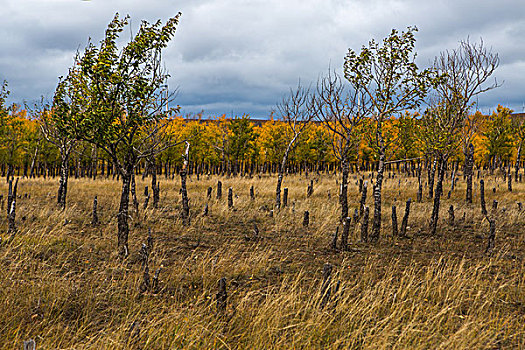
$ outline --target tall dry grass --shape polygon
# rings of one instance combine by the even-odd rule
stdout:
[[[398,176],[385,184],[382,234],[379,244],[359,243],[359,225],[352,226],[349,252],[334,251],[328,248],[339,217],[336,177],[323,175],[314,183],[314,196],[306,198],[307,179],[297,176],[286,176],[284,186],[289,188],[289,206],[271,216],[275,178],[223,178],[223,199],[215,200],[216,177],[189,180],[189,191],[192,220],[190,227],[182,227],[180,215],[179,181],[161,179],[161,202],[159,208],[142,210],[144,181],[137,177],[137,190],[142,209],[131,216],[130,257],[122,262],[116,255],[116,211],[120,184],[111,180],[71,180],[67,208],[63,212],[55,206],[57,183],[53,180],[20,180],[18,193],[17,224],[19,231],[12,241],[6,242],[6,215],[1,216],[2,242],[0,249],[0,348],[19,348],[24,340],[34,338],[38,349],[291,349],[332,348],[337,349],[418,348],[525,348],[525,318],[524,213],[518,212],[516,202],[523,201],[524,185],[518,182],[510,194],[500,178],[485,176],[487,204],[497,222],[496,249],[491,256],[484,254],[489,225],[481,216],[477,186],[473,205],[464,204],[464,186],[461,182],[449,200],[446,196],[450,183],[446,183],[437,237],[429,236],[427,228],[431,210],[431,200],[425,197],[423,203],[413,203],[407,238],[391,237],[390,206],[396,204],[400,223],[406,199],[416,199],[417,179]],[[161,267],[159,290],[140,293],[143,275],[138,252],[150,227],[155,240],[149,264],[151,274]],[[321,308],[322,267],[326,263],[334,265],[330,300]],[[217,312],[215,298],[218,280],[223,277],[227,279],[228,305],[224,312]],[[90,226],[92,201],[98,194],[100,226]],[[351,209],[356,208],[360,196],[357,190],[356,178],[352,176],[349,197]],[[451,226],[446,223],[448,206],[452,204],[456,210],[456,224]],[[230,185],[234,191],[234,210],[228,209],[226,197]],[[310,227],[302,227],[304,210],[311,212]],[[260,239],[253,239],[253,222],[260,228]],[[200,215],[206,202],[211,210],[208,218]],[[257,192],[255,201],[250,200],[249,189],[252,184]],[[215,189],[209,203],[205,191],[209,185]],[[499,201],[497,212],[490,209],[493,198]],[[2,182],[0,192],[7,193],[7,186]],[[368,205],[373,206],[369,191]]]

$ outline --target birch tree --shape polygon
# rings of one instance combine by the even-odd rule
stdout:
[[[329,132],[334,155],[340,163],[342,176],[339,200],[341,207],[341,220],[345,220],[348,216],[348,201],[347,197],[348,189],[348,180],[350,161],[350,157],[353,152],[358,153],[359,140],[358,129],[363,117],[368,112],[364,109],[368,104],[365,96],[361,90],[345,87],[340,77],[334,72],[329,72],[327,76],[321,78],[317,84],[316,101],[316,111],[317,117]]]
[[[170,122],[170,116],[177,108],[164,111],[168,97],[162,88],[166,83],[169,76],[162,67],[161,53],[173,36],[180,18],[180,13],[170,19],[163,25],[160,20],[153,24],[143,21],[138,31],[121,50],[117,44],[120,34],[128,24],[129,17],[120,18],[117,13],[109,25],[99,48],[90,42],[82,54],[77,55],[74,65],[66,78],[60,81],[57,91],[68,91],[68,94],[55,94],[55,104],[71,104],[74,113],[64,118],[64,122],[77,139],[87,141],[106,153],[112,160],[122,180],[122,188],[118,216],[118,255],[124,257],[128,255],[128,236],[129,232],[128,217],[130,187],[135,166],[141,161],[172,146],[169,142],[162,142],[163,137],[156,138],[157,142],[146,142],[156,135],[170,136],[165,131]],[[64,96],[72,96],[69,100]],[[160,143],[166,146],[159,147]]]
[[[427,69],[421,71],[416,64],[415,37],[416,27],[408,27],[405,32],[399,32],[394,29],[380,44],[373,39],[357,53],[354,49],[349,49],[345,57],[344,68],[345,77],[356,91],[363,90],[369,104],[370,117],[375,121],[375,145],[378,155],[378,163],[375,183],[373,187],[374,207],[374,214],[370,239],[376,242],[379,238],[381,223],[381,197],[387,149],[384,126],[386,121],[401,112],[419,107],[431,85],[433,75],[431,70]]]
[[[295,90],[291,90],[288,96],[284,97],[282,101],[277,106],[277,110],[280,117],[287,125],[288,142],[283,154],[278,170],[278,175],[276,189],[276,197],[275,206],[278,210],[281,205],[281,188],[288,158],[290,153],[295,147],[300,136],[309,126],[311,121],[314,116],[314,99],[309,88],[304,88],[299,84]]]
[[[459,147],[458,141],[471,109],[475,107],[475,97],[498,86],[497,81],[486,85],[486,83],[499,64],[499,56],[485,47],[482,41],[478,44],[466,40],[461,42],[459,48],[449,51],[442,52],[434,61],[433,69],[439,77],[439,82],[436,86],[433,104],[427,111],[427,121],[433,133],[434,145],[433,149],[438,161],[438,175],[430,224],[431,235],[436,233],[445,168],[448,160],[453,151]]]

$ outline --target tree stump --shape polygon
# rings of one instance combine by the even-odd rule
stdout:
[[[143,209],[145,209],[143,210],[147,209],[148,204],[150,199],[150,197],[149,192],[144,201]]]
[[[307,189],[307,198],[311,197],[311,196],[313,193],[313,180],[311,180],[309,185]]]
[[[260,233],[257,225],[254,221],[253,226],[253,236],[255,240],[258,240],[259,239],[259,235]]]
[[[323,280],[321,288],[321,299],[320,308],[323,309],[325,305],[326,305],[330,298],[330,294],[331,290],[330,288],[331,280],[331,276],[333,268],[332,264],[326,263],[323,267]]]
[[[36,350],[36,344],[34,340],[33,339],[29,339],[29,340],[23,342],[23,350]]]
[[[337,244],[338,236],[339,226],[337,226],[335,231],[332,237],[331,246],[331,247],[333,250],[337,250]]]
[[[218,291],[216,295],[216,299],[217,311],[220,312],[226,312],[227,302],[227,301],[226,278],[222,277],[218,282]]]
[[[158,182],[154,185],[152,185],[153,197],[153,206],[154,208],[158,208],[158,204],[160,200],[160,182]]]
[[[367,205],[364,210],[364,214],[362,219],[361,228],[361,240],[364,242],[368,242],[368,234],[369,214],[369,208]]]
[[[217,183],[217,192],[216,197],[219,201],[222,197],[222,183],[223,182],[219,181]]]
[[[16,200],[14,199],[12,199],[11,204],[11,208],[9,212],[8,219],[8,234],[14,235],[16,232],[17,231],[15,223],[16,211]]]
[[[150,289],[151,283],[150,285],[149,267],[147,263],[146,264],[145,268],[144,266],[143,281],[140,287],[140,292],[143,293]]]
[[[155,273],[152,279],[151,290],[155,292],[156,294],[159,290],[159,284],[158,286],[159,279],[159,275],[161,270],[160,266],[155,272]]]
[[[232,209],[233,207],[233,191],[232,187],[229,187],[228,192],[228,208]]]
[[[411,198],[409,198],[406,203],[406,206],[404,215],[401,226],[400,235],[402,237],[406,237],[406,231],[408,223],[409,214],[410,212]]]
[[[99,224],[99,220],[97,211],[98,207],[98,201],[97,196],[95,196],[93,202],[92,219],[92,223],[91,221],[92,226],[95,226]]]
[[[354,224],[357,224],[359,220],[359,213],[357,207],[355,210],[354,208],[353,220]]]
[[[288,188],[284,188],[283,191],[283,207],[286,207],[288,202]]]
[[[309,225],[309,211],[305,211],[304,213],[303,222],[303,227],[308,227]]]
[[[396,206],[394,205],[392,205],[392,234],[394,237],[398,235],[398,223],[397,219]]]
[[[480,181],[480,197],[481,209],[482,215],[486,216],[487,214],[486,204],[485,199],[484,181],[482,178]]]
[[[449,220],[449,225],[454,226],[455,217],[454,214],[454,209],[453,205],[450,205],[448,212],[449,216],[448,222]]]

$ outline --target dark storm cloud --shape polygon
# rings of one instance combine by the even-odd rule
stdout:
[[[198,112],[203,109],[209,114],[249,114],[259,117],[267,116],[284,94],[300,80],[304,85],[313,82],[330,66],[339,70],[348,47],[358,49],[372,38],[383,38],[394,28],[403,29],[410,25],[418,25],[417,44],[419,66],[427,66],[440,51],[457,47],[459,41],[470,37],[470,41],[478,41],[481,36],[486,44],[501,55],[501,64],[496,74],[498,81],[505,81],[502,87],[484,95],[478,102],[484,112],[500,103],[520,111],[524,100],[525,62],[523,51],[525,44],[525,4],[516,0],[480,1],[350,0],[291,0],[287,1],[267,0],[197,0],[178,1],[158,0],[149,1],[55,0],[0,0],[3,9],[0,24],[0,79],[8,79],[11,92],[11,101],[19,102],[36,100],[41,95],[51,97],[59,75],[66,74],[76,50],[85,46],[90,36],[95,43],[101,39],[107,24],[116,12],[131,15],[132,28],[136,29],[142,18],[152,22],[160,18],[164,21],[179,11],[184,12],[176,34],[164,55],[166,67],[172,76],[169,81],[170,89],[178,88],[177,102],[187,112]],[[123,33],[127,39],[131,33]]]

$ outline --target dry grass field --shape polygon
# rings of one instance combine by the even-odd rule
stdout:
[[[383,225],[379,243],[360,243],[359,226],[352,224],[348,252],[335,251],[329,247],[339,216],[337,176],[326,175],[306,177],[286,176],[283,186],[289,188],[289,205],[271,216],[276,178],[264,176],[260,178],[192,177],[188,183],[192,220],[189,227],[182,226],[180,216],[180,181],[161,178],[160,208],[142,210],[144,186],[150,185],[137,176],[137,190],[140,203],[139,213],[131,212],[130,258],[120,261],[116,252],[117,212],[121,184],[110,179],[70,180],[67,209],[62,212],[56,205],[57,180],[21,179],[18,187],[16,236],[8,241],[5,199],[0,222],[2,241],[0,248],[0,349],[20,349],[24,340],[34,339],[38,349],[435,349],[478,349],[525,348],[525,212],[519,212],[516,203],[525,200],[525,183],[514,183],[514,192],[508,192],[501,178],[485,175],[487,205],[490,215],[496,219],[495,249],[491,255],[485,254],[489,225],[482,217],[479,205],[479,181],[475,180],[473,205],[464,204],[464,183],[460,180],[451,198],[446,199],[450,183],[446,181],[437,236],[429,236],[427,227],[432,203],[425,195],[422,203],[416,203],[417,179],[401,176],[386,180],[383,198]],[[157,287],[145,291],[142,287],[144,274],[139,253],[142,244],[146,242],[150,228],[155,242],[149,260],[150,279],[160,267]],[[406,238],[393,237],[391,231],[391,204],[396,204],[400,224],[407,198],[413,199]],[[217,310],[218,280],[225,277],[227,289],[227,305],[224,311]],[[349,195],[351,213],[360,199],[356,177],[352,174]],[[98,196],[100,225],[91,227],[92,202]],[[333,264],[330,287],[322,288],[324,263]],[[455,224],[449,225],[447,210],[452,203],[455,208]],[[234,193],[234,209],[228,209],[227,195],[230,185]],[[223,182],[223,199],[216,200],[216,180]],[[306,198],[306,190],[310,179],[315,179],[313,196]],[[310,211],[310,226],[302,227],[304,210]],[[209,216],[201,216],[205,202],[209,202]],[[206,199],[206,188],[213,186],[212,200]],[[249,189],[253,184],[257,199],[250,200]],[[5,180],[0,185],[0,193],[7,195]],[[491,210],[493,198],[499,201],[498,210]],[[254,239],[253,224],[259,228],[259,237]],[[373,209],[370,187],[367,203]]]

